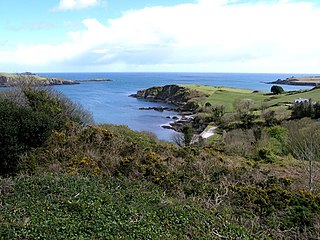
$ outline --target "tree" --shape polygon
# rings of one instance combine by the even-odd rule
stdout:
[[[300,160],[307,161],[308,163],[309,186],[309,190],[312,191],[313,189],[313,174],[314,170],[313,163],[315,161],[320,161],[320,155],[320,124],[310,119],[305,118],[297,121],[292,121],[287,125],[288,129],[288,146],[292,153],[294,157]]]
[[[320,118],[320,102],[317,102],[313,104],[313,107],[311,117],[316,119]]]
[[[257,117],[254,113],[254,106],[255,102],[253,100],[249,99],[242,99],[242,100],[235,102],[234,105],[237,115],[238,118],[241,122],[243,127],[245,128],[249,128],[254,125],[253,124]]]
[[[213,120],[216,124],[220,124],[222,118],[225,113],[225,109],[224,105],[216,105],[212,107]]]
[[[276,117],[276,112],[273,110],[267,110],[262,112],[262,117],[264,118],[265,122],[266,125],[268,126],[272,126],[277,124],[278,122],[278,121]]]
[[[275,85],[274,84],[271,88],[271,92],[274,94],[280,94],[284,92],[284,90],[281,86]]]
[[[188,125],[186,125],[182,127],[181,131],[183,134],[184,140],[184,144],[185,146],[189,146],[192,140],[194,134],[194,130],[193,130],[192,126]]]
[[[320,118],[320,102],[315,102],[311,100],[313,99],[309,99],[304,101],[299,102],[295,102],[292,109],[292,113],[291,117],[294,119],[300,119],[305,117],[309,117],[315,119],[316,119]]]

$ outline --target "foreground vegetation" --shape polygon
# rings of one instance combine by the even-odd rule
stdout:
[[[152,134],[135,132],[124,126],[104,125],[94,125],[85,111],[62,96],[47,89],[24,88],[1,94],[0,102],[1,132],[1,155],[0,204],[0,239],[209,239],[320,239],[320,167],[319,158],[320,132],[319,123],[309,118],[269,121],[259,117],[260,111],[235,106],[232,113],[243,117],[223,125],[224,114],[220,114],[220,119],[216,119],[213,103],[201,106],[198,113],[212,114],[214,123],[220,121],[222,134],[214,141],[204,142],[179,147],[171,143],[158,141]],[[246,114],[258,115],[251,121],[243,122]]]

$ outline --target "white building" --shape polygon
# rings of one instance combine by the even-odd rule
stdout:
[[[301,98],[297,98],[296,100],[295,98],[295,103],[298,103],[309,102],[309,99]]]

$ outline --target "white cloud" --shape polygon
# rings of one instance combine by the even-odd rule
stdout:
[[[305,72],[314,73],[319,72],[320,60],[320,32],[316,30],[320,21],[320,9],[310,2],[298,2],[282,1],[270,3],[263,2],[257,3],[245,3],[241,4],[234,1],[221,0],[217,1],[207,0],[200,0],[193,4],[184,4],[171,7],[150,7],[125,13],[119,18],[109,20],[106,25],[95,19],[87,19],[83,21],[85,29],[81,31],[70,32],[68,41],[59,45],[46,44],[31,46],[19,46],[14,52],[0,52],[0,62],[10,62],[30,66],[56,66],[55,71],[75,71],[82,70],[113,71],[112,67],[119,66],[122,71],[220,71],[243,72]]]
[[[82,9],[99,5],[100,3],[100,1],[98,0],[60,0],[59,5],[52,10],[57,11],[72,10],[77,9]]]

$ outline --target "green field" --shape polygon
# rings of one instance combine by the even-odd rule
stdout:
[[[244,99],[250,99],[255,101],[257,108],[263,104],[264,104],[268,107],[278,105],[283,105],[289,103],[293,103],[295,99],[300,98],[310,98],[316,101],[320,101],[320,89],[313,89],[308,91],[304,91],[286,92],[282,94],[276,95],[269,93],[245,89],[241,89],[225,87],[208,86],[196,85],[181,85],[184,87],[202,92],[210,96],[204,99],[199,99],[199,104],[204,105],[205,103],[209,103],[212,105],[224,105],[227,112],[233,112],[233,106],[235,102]]]

